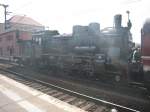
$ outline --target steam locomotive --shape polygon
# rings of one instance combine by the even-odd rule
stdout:
[[[37,32],[33,35],[32,40],[24,43],[24,48],[25,48],[23,57],[19,58],[19,63],[26,65],[30,65],[35,66],[41,69],[48,69],[52,71],[59,71],[64,72],[68,75],[80,77],[85,78],[89,78],[93,77],[96,79],[106,80],[110,82],[119,82],[123,83],[132,82],[144,82],[144,75],[143,66],[141,62],[141,58],[135,60],[134,57],[135,53],[133,53],[134,44],[132,41],[132,35],[130,31],[132,25],[129,19],[126,27],[122,27],[122,16],[119,14],[114,16],[114,26],[105,28],[100,31],[100,25],[97,23],[91,23],[87,26],[83,26],[79,25],[73,26],[73,34],[64,34],[60,35],[58,31],[54,30],[55,31],[43,31]]]
[[[65,72],[68,74],[77,76],[82,77],[95,77],[101,79],[105,79],[118,82],[121,81],[126,81],[126,79],[129,79],[128,72],[129,67],[128,66],[129,55],[130,55],[133,45],[132,39],[132,35],[130,32],[131,24],[130,19],[126,28],[121,25],[122,20],[122,16],[117,14],[114,18],[114,26],[106,28],[100,30],[100,25],[97,23],[91,23],[87,26],[83,26],[79,25],[73,26],[73,34],[66,34],[60,35],[58,31],[46,31],[36,32],[33,36],[32,41],[24,43],[25,48],[23,57],[20,62],[24,64],[28,64],[52,70],[56,70]]]

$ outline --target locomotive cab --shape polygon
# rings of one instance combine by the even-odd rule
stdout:
[[[141,49],[139,48],[135,48],[131,54],[131,58],[130,56],[131,59],[129,61],[129,72],[130,78],[129,78],[132,83],[134,82],[138,82],[143,83],[143,77],[144,79],[143,70],[141,59]]]

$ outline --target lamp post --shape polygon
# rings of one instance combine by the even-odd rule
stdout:
[[[7,29],[7,25],[6,27],[7,22],[6,24],[7,18],[7,14],[8,12],[7,11],[8,5],[2,4],[0,4],[0,6],[3,6],[4,8],[4,20],[5,18],[4,22],[5,26],[5,30]]]

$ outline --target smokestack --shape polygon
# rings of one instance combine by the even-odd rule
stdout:
[[[114,27],[118,29],[119,28],[121,28],[122,22],[122,15],[120,14],[118,14],[114,16]]]

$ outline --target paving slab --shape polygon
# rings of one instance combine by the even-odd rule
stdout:
[[[0,112],[85,112],[85,111],[77,107],[71,105],[65,102],[61,101],[60,100],[53,97],[45,94],[39,91],[25,85],[15,81],[15,80],[8,78],[10,77],[3,76],[5,75],[0,74]]]

